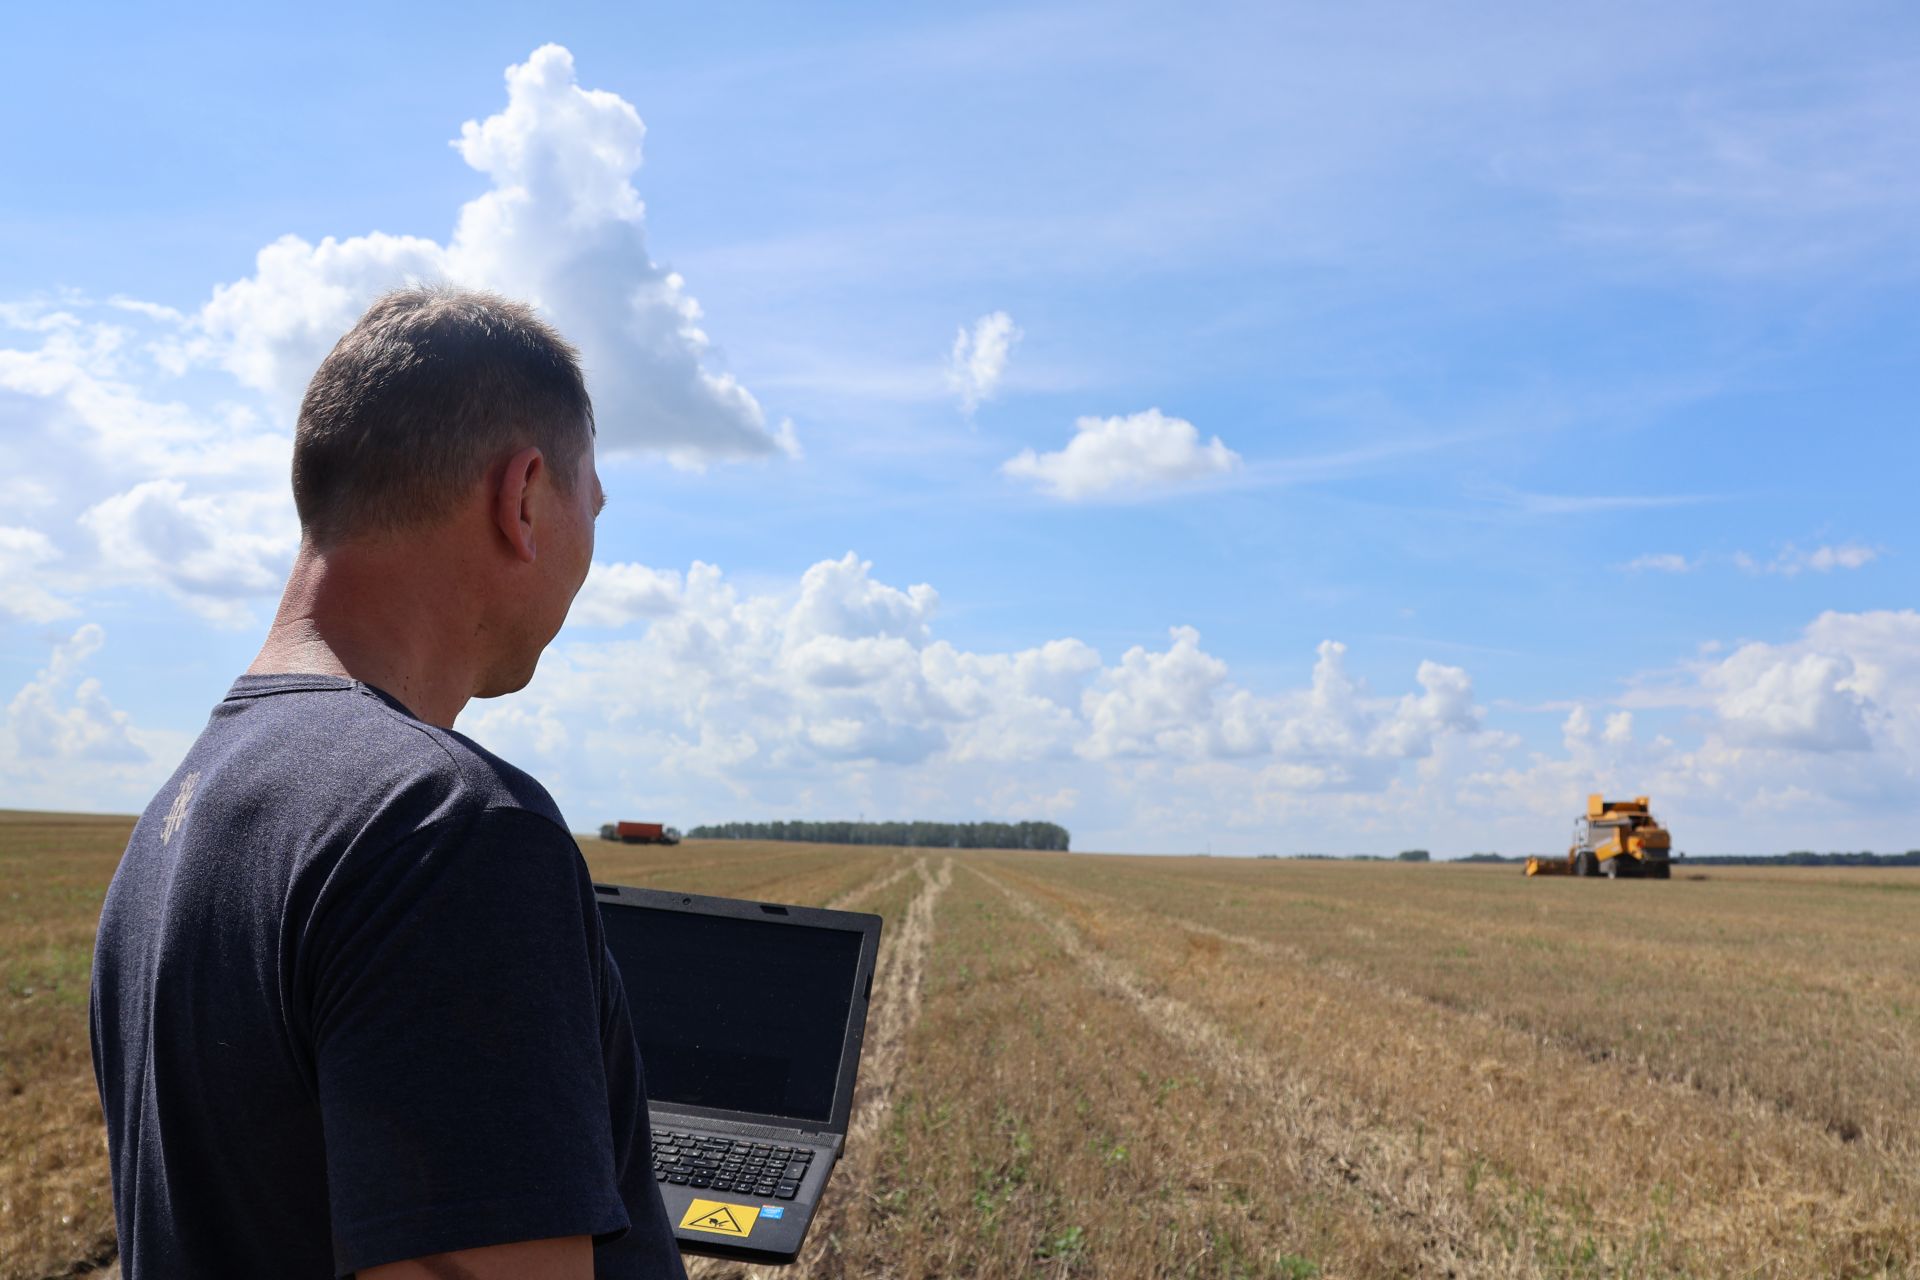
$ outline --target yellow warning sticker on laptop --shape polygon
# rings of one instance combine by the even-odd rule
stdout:
[[[758,1215],[758,1209],[754,1206],[719,1202],[695,1198],[679,1223],[680,1228],[739,1238],[748,1238]]]

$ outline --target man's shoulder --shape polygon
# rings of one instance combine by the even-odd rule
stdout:
[[[437,825],[491,810],[518,810],[551,823],[564,835],[566,822],[549,792],[535,778],[461,733],[423,722],[391,696],[363,683],[323,677],[245,677],[236,684],[220,710],[235,718],[229,734],[210,726],[214,739],[244,760],[234,780],[273,791],[291,787],[301,793],[296,807],[379,813],[403,827]]]
[[[421,724],[421,729],[432,737],[445,753],[454,777],[470,802],[483,809],[519,809],[548,820],[565,832],[566,826],[564,818],[548,790],[529,773],[502,758],[460,732]]]

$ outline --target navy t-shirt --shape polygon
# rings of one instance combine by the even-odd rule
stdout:
[[[590,1233],[598,1277],[684,1277],[652,1174],[643,1076],[619,970],[606,951],[589,873],[549,794],[534,780],[458,733],[428,725],[376,689],[344,678],[242,676],[137,826],[105,900],[95,959],[91,1015],[95,1069],[107,1123],[123,1273],[130,1280],[172,1277],[335,1277],[389,1261],[492,1244]]]

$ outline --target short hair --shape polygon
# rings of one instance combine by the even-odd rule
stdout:
[[[320,548],[356,535],[397,531],[445,519],[496,460],[523,447],[538,446],[562,492],[571,492],[582,452],[593,434],[593,411],[576,350],[528,306],[493,294],[438,283],[397,289],[376,299],[319,366],[303,398],[294,434],[292,491],[304,536]]]

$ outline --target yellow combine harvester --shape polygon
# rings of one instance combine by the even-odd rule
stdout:
[[[1569,855],[1564,859],[1529,857],[1526,866],[1526,875],[1637,876],[1670,879],[1670,835],[1650,814],[1648,797],[1640,796],[1631,801],[1606,802],[1600,794],[1591,794],[1586,815],[1576,820]]]

